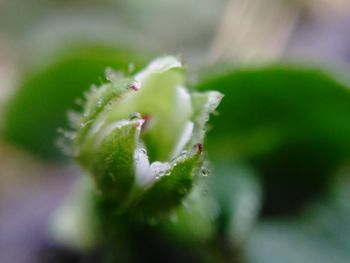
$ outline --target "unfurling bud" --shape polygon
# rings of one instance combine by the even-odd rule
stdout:
[[[114,202],[119,211],[131,210],[151,215],[161,212],[166,212],[178,205],[191,189],[193,183],[202,163],[201,158],[206,123],[210,114],[218,105],[222,97],[220,93],[213,91],[204,93],[190,92],[185,86],[185,72],[180,62],[175,57],[164,57],[154,61],[143,71],[131,78],[117,79],[112,77],[111,82],[91,90],[87,95],[84,110],[80,118],[74,122],[76,133],[72,142],[73,153],[80,165],[90,173],[103,197]]]

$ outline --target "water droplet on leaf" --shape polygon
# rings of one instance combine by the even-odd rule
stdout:
[[[141,114],[137,112],[134,112],[130,114],[129,117],[130,120],[141,119]]]
[[[207,168],[203,167],[201,170],[201,174],[204,176],[208,176],[210,174],[210,170]]]

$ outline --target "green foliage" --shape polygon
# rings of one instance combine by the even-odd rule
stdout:
[[[350,150],[350,93],[349,89],[324,72],[312,69],[282,66],[271,66],[266,68],[238,70],[207,79],[198,85],[198,90],[205,90],[215,88],[225,94],[225,98],[219,108],[220,116],[212,118],[211,125],[215,128],[208,135],[208,151],[212,160],[217,160],[230,158],[246,162],[256,170],[261,178],[265,193],[264,213],[271,214],[277,214],[294,211],[307,202],[328,191],[335,171],[341,165],[349,158]]]

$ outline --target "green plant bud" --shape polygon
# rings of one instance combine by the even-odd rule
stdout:
[[[107,76],[112,81],[99,87],[95,87],[87,94],[83,113],[72,121],[76,131],[72,139],[72,152],[79,164],[91,174],[100,193],[106,198],[113,201],[120,212],[133,211],[148,215],[152,215],[162,212],[167,212],[178,205],[181,201],[190,191],[202,163],[202,147],[205,131],[205,124],[209,118],[209,114],[215,110],[221,100],[222,95],[214,90],[203,93],[191,92],[185,87],[185,71],[182,64],[175,58],[169,56],[155,60],[144,70],[129,78],[123,78],[116,76]]]

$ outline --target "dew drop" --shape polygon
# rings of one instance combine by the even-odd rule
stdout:
[[[142,148],[141,149],[140,147],[140,151],[144,154],[148,153],[146,151],[146,149]]]
[[[157,174],[159,175],[155,176],[155,179],[158,180],[164,175],[161,174]]]
[[[201,170],[201,172],[202,176],[206,176],[205,177],[209,175],[210,174],[210,170],[207,168],[203,167]]]
[[[184,156],[188,154],[188,151],[184,150],[180,153],[180,156]]]
[[[141,114],[137,112],[134,112],[129,115],[129,120],[141,119]]]
[[[161,162],[156,162],[158,161],[154,162],[151,164],[151,168],[154,169],[158,166],[162,164]]]
[[[150,167],[151,167],[152,173],[156,175],[156,176],[158,175],[163,176],[168,171],[170,167],[168,163],[156,162],[158,161],[154,162],[153,162]]]

